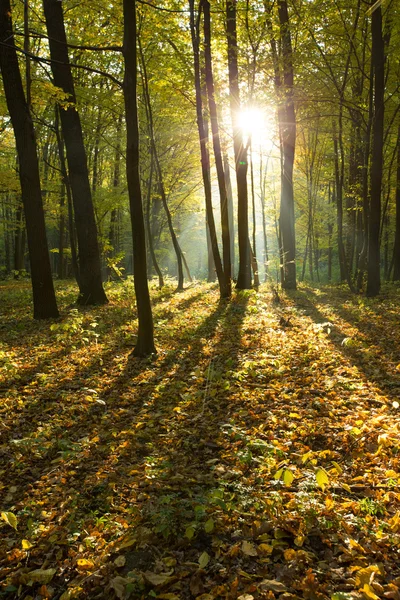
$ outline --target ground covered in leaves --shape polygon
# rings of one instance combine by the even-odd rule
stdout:
[[[387,599],[400,600],[400,457],[399,421],[400,361],[399,322],[400,288],[388,287],[376,301],[350,295],[344,288],[301,288],[296,293],[276,295],[268,286],[257,292],[236,293],[230,303],[219,303],[215,287],[199,283],[176,295],[172,287],[152,292],[158,355],[142,361],[131,357],[136,328],[132,281],[107,288],[108,306],[77,310],[73,303],[77,291],[71,286],[57,284],[63,318],[53,322],[33,322],[31,315],[29,283],[4,282],[0,287],[0,304],[3,313],[0,325],[0,511],[0,597],[26,599],[125,599],[204,600]]]

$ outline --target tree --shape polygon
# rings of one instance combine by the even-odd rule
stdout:
[[[132,355],[142,357],[155,353],[152,312],[147,279],[147,268],[144,221],[143,212],[139,168],[139,137],[137,103],[136,97],[137,91],[137,61],[136,0],[123,0],[124,35],[123,52],[125,66],[124,79],[124,87],[125,115],[127,132],[126,167],[133,239],[134,279],[138,316],[138,338]]]
[[[51,57],[51,66],[55,85],[63,90],[67,97],[68,104],[60,113],[61,123],[66,152],[74,209],[79,257],[79,276],[78,283],[80,291],[77,303],[83,305],[105,304],[107,300],[102,284],[99,248],[86,156],[79,113],[76,107],[76,97],[69,59],[67,42],[64,24],[62,4],[59,0],[43,0],[44,9]]]
[[[380,288],[380,235],[383,156],[384,112],[385,66],[385,59],[384,44],[382,32],[382,10],[380,5],[376,6],[373,2],[372,7],[372,21],[371,25],[372,41],[372,58],[374,70],[374,114],[372,136],[371,185],[371,195],[369,217],[367,284],[366,296],[373,297],[379,294]]]
[[[231,114],[233,130],[233,138],[236,174],[238,202],[238,232],[239,254],[239,268],[236,288],[241,289],[251,289],[251,263],[249,237],[247,173],[248,168],[247,155],[247,149],[243,141],[243,133],[239,123],[240,103],[239,82],[236,10],[237,0],[227,0],[226,5],[229,84],[229,92]]]
[[[26,224],[30,263],[34,310],[34,318],[40,319],[49,318],[59,317],[51,272],[47,242],[37,153],[34,129],[28,105],[24,93],[14,41],[11,14],[10,0],[0,0],[0,64],[7,104],[10,115],[15,136],[19,163],[19,174]]]
[[[281,181],[281,197],[280,216],[279,220],[282,242],[283,276],[282,284],[285,289],[296,289],[296,270],[295,257],[296,253],[295,238],[294,207],[293,176],[296,136],[296,123],[293,93],[294,78],[292,48],[287,0],[278,0],[278,9],[280,28],[280,36],[282,55],[282,68],[281,87],[282,97],[277,100],[283,104],[282,109],[278,114],[280,118],[279,122],[282,160]]]

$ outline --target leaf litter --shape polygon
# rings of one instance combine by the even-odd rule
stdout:
[[[214,286],[198,284],[177,295],[169,288],[152,293],[158,355],[139,361],[130,356],[137,326],[131,282],[109,286],[110,305],[77,311],[71,307],[75,289],[58,282],[64,317],[52,325],[27,319],[29,288],[22,283],[6,283],[0,287],[4,312],[0,350],[0,425],[1,519],[0,574],[2,598],[162,598],[166,600],[269,599],[335,600],[388,598],[400,600],[399,408],[400,364],[398,289],[390,286],[379,300],[366,300],[337,287],[318,289],[305,286],[274,301],[272,289],[237,293],[230,303],[220,303]]]

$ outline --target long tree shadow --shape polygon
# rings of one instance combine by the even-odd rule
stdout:
[[[318,324],[332,320],[332,331],[329,338],[336,348],[363,372],[369,381],[378,384],[382,390],[389,396],[395,396],[400,385],[400,377],[395,367],[400,361],[400,350],[396,328],[388,329],[387,324],[374,322],[370,319],[360,318],[361,307],[353,310],[341,305],[329,303],[329,297],[318,295],[310,288],[306,292],[298,291],[291,297],[300,308]],[[331,316],[332,311],[352,327],[358,330],[359,335],[351,338],[338,328]],[[329,316],[317,308],[316,304],[326,304],[329,309]],[[393,316],[393,326],[397,317]],[[398,317],[396,321],[400,324]]]

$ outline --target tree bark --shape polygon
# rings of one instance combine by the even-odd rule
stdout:
[[[228,64],[229,77],[230,106],[233,130],[233,138],[238,198],[238,229],[239,263],[238,277],[236,287],[240,289],[251,289],[251,263],[249,241],[247,175],[248,166],[247,157],[247,149],[244,145],[242,132],[239,124],[240,102],[238,70],[238,54],[236,20],[236,10],[237,0],[226,0],[227,28]]]
[[[47,318],[54,318],[59,316],[56,301],[52,277],[48,250],[37,153],[33,123],[24,93],[14,42],[11,15],[10,0],[0,0],[0,41],[4,44],[0,45],[0,65],[7,105],[14,131],[19,162],[19,176],[26,223],[32,283],[34,311],[34,318],[40,319]]]
[[[127,135],[126,166],[133,240],[134,282],[136,296],[138,316],[138,338],[133,352],[134,356],[143,357],[155,353],[153,321],[147,276],[145,233],[139,170],[139,138],[137,100],[137,54],[136,45],[137,41],[136,20],[136,0],[123,0],[124,33],[123,46],[123,52],[125,67],[123,87],[124,92],[125,112]]]
[[[283,67],[283,76],[281,80],[283,84],[283,97],[284,109],[278,113],[285,118],[280,123],[282,160],[281,185],[280,227],[282,236],[283,272],[283,288],[288,289],[296,289],[295,240],[294,205],[293,178],[293,172],[295,152],[296,130],[295,111],[293,97],[293,85],[294,81],[292,48],[287,0],[278,0],[278,7]]]
[[[395,228],[395,237],[393,257],[394,270],[393,275],[393,281],[400,281],[400,123],[398,128],[397,145],[397,159],[396,194],[396,205]]]
[[[193,52],[196,101],[196,113],[201,155],[202,176],[204,188],[206,211],[206,216],[214,261],[215,268],[218,280],[221,298],[224,296],[224,273],[221,259],[219,251],[214,217],[212,203],[212,195],[210,175],[210,163],[204,124],[200,68],[199,35],[199,24],[200,14],[198,15],[197,24],[195,17],[194,0],[189,0],[190,12],[190,24]]]
[[[382,11],[380,5],[373,11],[371,28],[372,36],[372,59],[374,67],[374,109],[371,172],[371,193],[369,223],[368,257],[367,276],[367,288],[366,293],[369,298],[378,295],[380,288],[380,242],[381,203],[382,183],[383,156],[384,110],[384,90],[385,86],[384,75],[385,71],[384,67],[385,61],[384,43],[382,32]]]
[[[69,58],[63,15],[62,3],[58,0],[43,0],[44,10],[49,41],[50,53],[52,62],[51,66],[55,85],[63,90],[68,96],[68,101],[73,105],[60,111],[61,122],[66,151],[73,201],[79,253],[79,284],[80,292],[77,302],[82,305],[105,304],[107,300],[102,283],[100,257],[96,225],[88,172],[86,152],[84,146],[81,124],[79,114],[76,108],[76,99]]]
[[[212,136],[220,199],[222,239],[222,246],[224,278],[222,296],[227,298],[231,296],[231,282],[232,272],[229,221],[227,193],[221,146],[216,102],[215,97],[214,80],[212,67],[211,44],[211,33],[210,4],[208,0],[204,0],[204,35],[205,57],[205,74],[211,125]]]

